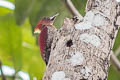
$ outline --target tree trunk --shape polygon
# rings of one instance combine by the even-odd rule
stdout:
[[[77,22],[76,23],[77,19],[72,19],[66,18],[62,27],[57,31],[52,44],[50,59],[44,76],[43,79],[44,80],[107,80],[108,72],[108,70],[110,63],[109,64],[110,58],[110,53],[111,53],[115,37],[118,30],[118,28],[120,21],[120,5],[114,0],[88,0],[86,8],[86,14],[82,21],[81,22]]]

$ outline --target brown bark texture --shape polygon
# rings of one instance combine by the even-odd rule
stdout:
[[[66,18],[64,21],[64,23],[60,29],[56,31],[56,33],[54,36],[54,37],[51,50],[49,62],[45,73],[43,79],[44,80],[107,80],[110,57],[110,53],[111,53],[114,41],[115,38],[118,30],[118,26],[120,25],[120,4],[115,1],[117,0],[88,0],[87,4],[86,5],[86,14],[83,19],[82,21],[77,20],[77,18],[73,18],[73,19]]]

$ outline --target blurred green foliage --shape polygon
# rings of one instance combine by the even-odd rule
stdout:
[[[21,55],[22,51],[22,41],[21,28],[18,27],[15,22],[14,17],[12,14],[7,14],[7,15],[0,17],[0,26],[1,24],[0,30],[0,34],[2,34],[2,36],[0,38],[0,46],[1,44],[0,49],[1,52],[2,50],[1,54],[4,55],[4,58],[8,57],[8,60],[12,61],[12,65],[13,64],[15,69],[17,70],[15,71],[19,71],[21,69],[22,63],[22,53]]]
[[[0,8],[0,60],[4,63],[2,64],[7,65],[14,68],[16,71],[16,73],[20,71],[21,70],[26,72],[29,73],[31,80],[35,77],[39,80],[41,79],[46,68],[44,63],[40,55],[39,47],[36,43],[36,39],[34,35],[32,33],[34,28],[39,20],[45,16],[51,16],[57,13],[61,14],[56,18],[55,25],[58,29],[61,26],[65,17],[72,17],[72,16],[66,7],[62,0],[21,0],[7,0],[11,2],[15,5],[15,10],[11,10],[7,8],[1,7]],[[87,0],[72,0],[72,1],[79,12],[83,15],[85,14],[85,5]],[[117,74],[120,74],[114,67],[115,66],[111,66],[109,72],[109,80],[120,80],[120,76]],[[115,45],[113,49],[114,51],[119,47],[120,43],[120,32],[119,30],[119,34],[116,40]],[[119,58],[120,60],[120,57]]]
[[[72,1],[76,8],[81,14],[83,17],[85,14],[85,9],[87,0],[72,0]]]

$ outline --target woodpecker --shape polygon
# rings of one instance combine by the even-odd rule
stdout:
[[[54,25],[53,26],[54,21],[58,15],[57,13],[56,15],[55,15],[51,17],[44,18],[40,20],[34,29],[34,34],[38,34],[39,35],[38,38],[38,43],[40,47],[41,55],[47,66],[48,63],[51,50],[51,46],[53,39],[55,33],[57,29],[56,29]]]

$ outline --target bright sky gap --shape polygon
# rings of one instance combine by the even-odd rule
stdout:
[[[4,75],[9,76],[13,76],[15,72],[16,71],[12,68],[8,66],[4,65],[3,64],[2,68]],[[30,80],[29,75],[28,73],[21,71],[19,71],[18,74],[22,79],[23,80]],[[1,76],[1,71],[0,74]]]
[[[0,6],[13,10],[15,9],[15,5],[12,3],[8,1],[2,0],[0,0]]]

